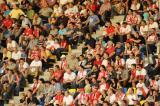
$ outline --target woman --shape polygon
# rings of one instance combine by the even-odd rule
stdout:
[[[101,81],[99,85],[99,90],[101,93],[104,92],[104,91],[109,89],[110,87],[110,85],[106,82],[106,78],[103,77],[102,76]]]
[[[61,82],[62,80],[63,75],[63,71],[60,69],[59,65],[56,65],[55,68],[54,72],[52,74],[51,79],[55,79],[57,82]]]
[[[138,96],[137,98],[136,94],[134,94],[134,90],[131,88],[129,88],[128,92],[129,90],[129,93],[126,98],[127,98],[128,104],[130,106],[131,106],[135,105],[137,100],[138,100]]]
[[[90,79],[85,79],[85,88],[84,86],[85,93],[90,94],[91,92],[91,86],[89,80]]]
[[[71,106],[73,103],[73,96],[68,93],[70,92],[66,91],[64,96],[63,99],[63,105],[66,106]]]
[[[76,83],[78,87],[79,88],[83,88],[85,85],[85,80],[87,73],[87,71],[82,68],[84,67],[79,66],[78,68],[78,72],[77,76]]]
[[[42,62],[44,71],[46,69],[47,69],[53,65],[50,65],[48,59],[50,58],[47,57],[46,48],[42,46],[40,49],[40,58]]]
[[[98,75],[98,81],[100,81],[103,77],[107,79],[108,79],[108,72],[106,70],[105,66],[101,65],[103,66],[100,66],[100,71]]]

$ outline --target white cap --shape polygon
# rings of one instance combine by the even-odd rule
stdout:
[[[65,58],[67,56],[63,55],[62,54],[61,58]]]

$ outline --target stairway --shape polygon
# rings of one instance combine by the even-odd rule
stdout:
[[[14,96],[13,99],[9,100],[9,104],[5,104],[4,106],[24,106],[20,104],[20,100],[23,93],[27,93],[25,92],[30,89],[32,84],[28,84],[28,86],[24,88],[24,91],[19,93],[19,96]],[[74,49],[70,51],[66,57],[68,62],[68,63],[73,64],[71,59],[70,59],[72,54],[75,54],[76,56],[77,57],[82,54],[82,48],[84,45],[85,44],[81,44],[76,48],[78,49]],[[111,22],[114,24],[116,24],[118,22],[123,22],[124,16],[115,16],[115,18],[114,16],[112,20],[111,18]],[[103,36],[104,32],[104,28],[102,26],[100,29],[96,31],[96,33],[92,35],[94,39],[95,38],[96,38],[100,36]],[[40,77],[40,78],[44,78],[44,79],[48,78],[48,73],[46,73],[41,76]],[[56,64],[59,62],[57,61],[55,64]]]

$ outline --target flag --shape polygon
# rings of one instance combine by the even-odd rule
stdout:
[[[149,91],[149,89],[145,86],[144,85],[141,89],[142,93],[143,96],[146,97]]]

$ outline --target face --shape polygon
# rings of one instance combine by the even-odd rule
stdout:
[[[133,94],[133,90],[131,88],[129,91],[130,94]]]
[[[65,95],[66,96],[70,95],[69,94],[66,90]]]
[[[39,61],[39,57],[37,55],[35,58],[35,61]]]
[[[102,67],[100,67],[100,71],[104,71],[104,68]]]
[[[65,71],[69,74],[72,72],[70,71],[72,70],[68,69]]]
[[[23,64],[24,62],[24,60],[20,60],[20,64]]]
[[[65,28],[64,27],[64,25],[62,24],[58,27],[61,29]]]

